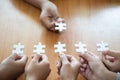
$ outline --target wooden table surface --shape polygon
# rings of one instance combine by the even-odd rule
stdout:
[[[49,31],[42,25],[39,19],[40,11],[40,10],[26,3],[22,0],[0,0],[0,61],[1,61],[12,53],[13,47],[13,45],[19,42],[20,42],[25,45],[25,49],[24,50],[25,53],[29,58],[28,64],[31,59],[31,55],[33,55],[33,46],[39,42],[41,42],[47,46],[46,50],[46,54],[49,58],[50,63],[52,71],[49,76],[47,80],[59,80],[59,78],[57,74],[56,63],[58,59],[58,55],[54,53],[54,44],[61,40],[62,43],[66,43],[67,47],[67,52],[64,54],[71,54],[77,57],[78,54],[75,51],[75,49],[74,44],[79,42],[80,41],[81,41],[86,44],[87,44],[87,49],[97,54],[101,54],[96,50],[96,44],[100,42],[100,41],[104,41],[108,43],[110,49],[119,50],[120,50],[120,0],[50,0],[56,4],[62,17],[65,18],[67,25],[67,30],[61,34],[57,34]],[[78,80],[86,80],[80,75],[79,75]],[[23,75],[17,80],[24,80],[24,75]]]

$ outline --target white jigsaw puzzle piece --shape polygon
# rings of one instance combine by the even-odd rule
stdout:
[[[55,30],[57,30],[61,32],[62,32],[62,31],[68,29],[66,27],[66,23],[60,22],[59,23],[55,23],[55,27],[56,25]]]
[[[61,44],[63,43],[59,42],[58,43],[54,45],[55,51],[55,53],[60,53],[58,54],[63,53],[66,51],[65,46],[66,48],[66,44]]]
[[[75,44],[76,50],[76,52],[85,53],[87,52],[87,47],[86,49],[87,45],[82,43],[82,42],[77,43],[79,44]]]
[[[100,42],[102,43],[97,44],[97,51],[104,51],[109,50],[109,45],[106,43],[102,41]]]
[[[13,48],[16,49],[11,52],[14,54],[23,54],[25,52],[21,49],[24,49],[24,45],[23,45],[20,43],[13,45]]]
[[[43,43],[39,42],[38,45],[34,45],[35,50],[33,50],[33,52],[38,54],[45,53],[45,50],[46,46],[44,45],[41,44]]]

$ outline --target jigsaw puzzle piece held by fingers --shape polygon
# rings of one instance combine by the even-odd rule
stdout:
[[[85,47],[87,47],[85,43],[84,45],[82,42],[77,43],[79,44],[75,44],[76,50],[76,52],[81,53],[86,53],[87,52],[87,48]]]
[[[61,32],[67,29],[67,27],[65,26],[67,26],[65,22],[64,22],[62,18],[58,18],[58,22],[55,23],[55,30],[59,30],[57,31]]]
[[[101,51],[100,52],[104,51],[109,50],[109,46],[108,43],[101,41],[101,43],[98,43],[97,46],[97,51]]]
[[[60,54],[65,52],[66,51],[65,46],[66,48],[66,44],[61,44],[63,43],[59,42],[58,43],[54,45],[55,51],[55,53],[59,53]]]
[[[38,54],[45,53],[45,50],[43,50],[47,47],[44,45],[43,46],[41,42],[40,42],[36,45],[34,45],[35,50],[33,50],[33,52]]]
[[[23,48],[24,50],[24,45],[23,45],[20,43],[13,45],[14,50],[11,52],[14,54],[23,54],[24,53]]]

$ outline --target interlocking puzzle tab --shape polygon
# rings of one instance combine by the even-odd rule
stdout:
[[[87,47],[85,43],[84,45],[82,42],[77,43],[79,44],[75,44],[76,50],[76,52],[81,53],[86,53],[87,52],[87,48],[85,47]]]
[[[35,50],[33,50],[33,52],[38,54],[45,53],[45,50],[43,50],[47,47],[44,45],[43,46],[41,42],[39,42],[38,45],[34,45]]]
[[[106,43],[102,41],[100,42],[102,43],[97,44],[97,51],[101,51],[99,52],[109,50],[109,46],[108,43]]]
[[[25,46],[20,43],[17,44],[13,45],[13,48],[16,49],[11,52],[14,54],[23,54],[24,52],[23,51],[24,47]]]
[[[66,51],[65,46],[66,48],[66,44],[61,44],[63,43],[59,42],[58,43],[54,45],[55,51],[55,53],[59,53],[60,54],[65,52]]]
[[[67,29],[66,26],[67,26],[66,23],[64,23],[62,18],[58,18],[58,22],[55,23],[55,27],[56,25],[55,30],[58,30],[59,32],[63,32],[62,31]]]

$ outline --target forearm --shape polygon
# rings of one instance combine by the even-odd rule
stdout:
[[[43,5],[50,0],[24,0],[27,2],[35,6],[36,7],[40,8],[41,10],[43,6]]]

